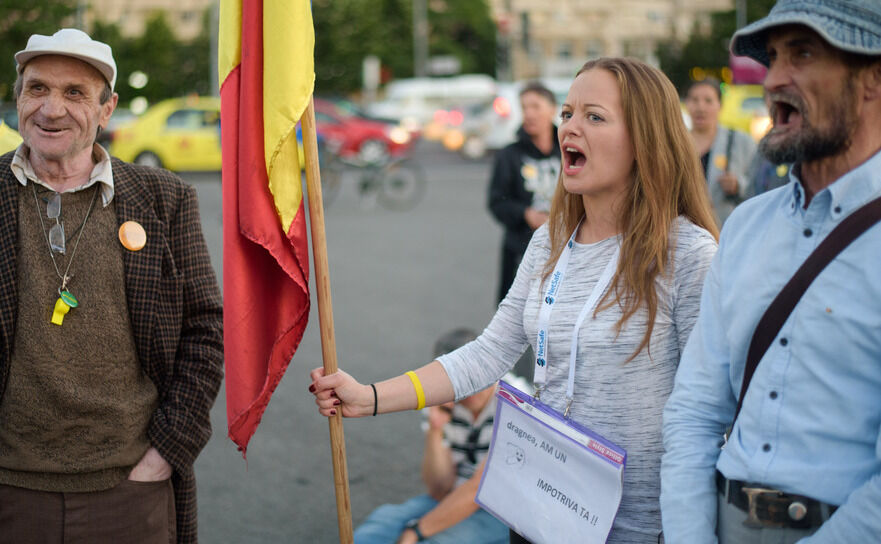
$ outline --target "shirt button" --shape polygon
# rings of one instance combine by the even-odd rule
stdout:
[[[769,396],[772,400],[777,398],[778,397],[778,393],[775,391],[771,391],[769,395]]]
[[[762,447],[763,451],[765,452],[769,452],[771,449],[771,445],[767,443],[765,443]]]
[[[813,233],[811,229],[810,228],[806,228],[803,232],[803,233],[805,237],[809,237],[812,236]]]
[[[780,343],[782,346],[786,346],[788,343],[788,342],[787,338],[784,337],[780,339]]]
[[[834,211],[836,214],[841,213],[842,210],[840,206],[836,206],[834,209]]]

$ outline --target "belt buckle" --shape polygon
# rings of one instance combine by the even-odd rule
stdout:
[[[772,526],[768,522],[764,522],[757,517],[757,507],[756,498],[761,495],[769,493],[780,496],[781,492],[779,490],[759,487],[742,487],[741,491],[746,494],[748,501],[748,516],[742,525],[753,528],[762,528]]]

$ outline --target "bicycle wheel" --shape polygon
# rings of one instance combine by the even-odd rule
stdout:
[[[408,160],[403,161],[394,161],[386,165],[380,173],[381,184],[379,190],[378,198],[382,205],[392,210],[408,210],[417,205],[425,193],[426,181],[424,173],[420,167]]]

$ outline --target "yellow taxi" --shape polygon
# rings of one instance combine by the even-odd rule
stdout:
[[[176,171],[215,171],[221,169],[220,126],[220,99],[215,97],[188,97],[164,100],[156,104],[135,120],[118,128],[113,132],[110,147],[110,153],[124,161],[151,166],[161,167]]]
[[[222,165],[220,138],[220,99],[216,97],[204,97],[192,96],[165,100],[156,104],[135,120],[116,129],[111,136],[110,153],[124,161],[165,168],[174,171],[219,171]],[[303,152],[300,144],[300,164],[303,165]]]
[[[0,155],[15,149],[22,143],[22,138],[17,131],[11,128],[4,122],[0,121]]]
[[[727,85],[723,91],[722,104],[719,116],[719,121],[722,126],[742,131],[752,136],[754,140],[759,141],[771,127],[771,123],[764,97],[764,91],[762,85]]]

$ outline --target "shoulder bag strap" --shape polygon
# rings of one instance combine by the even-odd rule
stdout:
[[[747,389],[758,364],[798,302],[811,283],[828,264],[855,239],[881,220],[881,198],[877,198],[860,208],[842,221],[820,244],[809,256],[769,306],[757,325],[748,350],[741,390],[732,425],[739,415]]]
[[[727,172],[731,171],[730,163],[732,155],[732,151],[734,136],[734,130],[730,129],[725,129],[728,131],[726,147],[726,155],[725,153],[726,161],[726,165],[724,171]]]
[[[735,137],[735,131],[732,129],[725,129],[729,132],[727,133],[726,152],[725,157],[726,159],[724,172],[729,173],[732,171],[731,164],[733,145]],[[742,189],[738,186],[738,193],[733,195],[725,194],[726,199],[736,204],[740,204],[743,200],[740,195]]]

